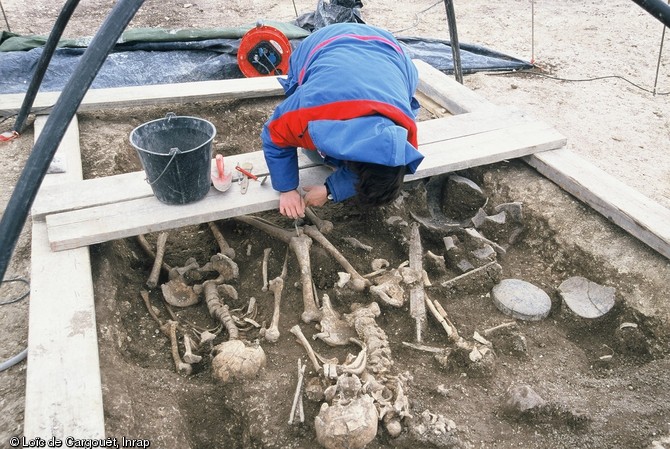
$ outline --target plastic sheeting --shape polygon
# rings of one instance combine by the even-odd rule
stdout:
[[[237,78],[244,77],[238,66],[236,57],[241,38],[254,25],[214,29],[169,30],[157,29],[127,30],[98,73],[91,87],[96,88],[165,84]],[[37,36],[18,36],[3,32],[0,36],[0,93],[22,93],[26,91],[40,56],[45,38]],[[278,28],[286,34],[294,48],[312,31],[332,23],[345,22],[362,22],[358,8],[363,5],[357,0],[319,0],[315,12],[301,16],[296,21],[296,25],[270,21],[264,23]],[[62,40],[53,56],[41,86],[41,91],[60,91],[66,84],[83,54],[89,38]],[[526,69],[533,66],[529,63],[480,46],[460,43],[462,73]],[[398,37],[411,58],[420,59],[446,73],[453,72],[452,50],[448,41],[411,37]]]

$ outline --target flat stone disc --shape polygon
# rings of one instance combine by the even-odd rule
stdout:
[[[611,310],[615,303],[615,296],[616,288],[610,287],[602,286],[583,277],[578,276],[567,279],[559,285],[559,294],[567,306],[577,315],[584,318],[597,318],[602,316]]]
[[[538,321],[547,317],[551,309],[551,301],[549,296],[542,289],[528,282],[516,279],[504,279],[492,289],[493,300],[497,308],[506,315],[516,318],[529,321]]]

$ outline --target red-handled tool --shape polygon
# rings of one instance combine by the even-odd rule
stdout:
[[[235,168],[247,177],[252,179],[258,181],[258,180],[257,176],[237,165]]]

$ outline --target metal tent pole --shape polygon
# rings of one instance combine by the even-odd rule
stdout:
[[[456,23],[456,19],[453,0],[444,0],[445,5],[449,30],[451,47],[453,58],[454,74],[457,82],[463,84],[462,68]]]

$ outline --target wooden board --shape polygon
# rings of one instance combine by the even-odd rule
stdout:
[[[159,231],[278,208],[278,195],[267,182],[264,186],[252,181],[247,195],[241,195],[235,185],[225,194],[212,189],[204,199],[194,203],[178,206],[161,204],[153,195],[145,197],[47,215],[46,220],[52,250],[59,251],[135,235]],[[492,119],[491,112],[481,113],[483,126],[478,128],[465,124],[473,117],[444,118],[430,124],[422,138],[428,143],[418,149],[427,156],[415,174],[405,178],[412,180],[483,164],[487,164],[559,147],[565,145],[565,137],[543,122],[528,121],[523,115],[519,116],[500,114],[500,120]],[[313,167],[301,170],[301,185],[322,184],[330,172],[322,167]],[[447,126],[448,122],[456,125]],[[440,139],[440,131],[444,138]]]
[[[284,91],[276,77],[247,78],[196,82],[174,84],[152,85],[99,89],[90,89],[82,100],[79,111],[127,107],[142,107],[154,105],[204,101],[218,101],[228,99],[267,97],[284,95]],[[9,115],[14,114],[20,110],[25,94],[6,94],[0,96],[0,115]],[[55,104],[61,92],[44,92],[37,95],[31,111],[45,113]]]
[[[629,187],[568,149],[561,148],[556,150],[533,154],[523,160],[543,175],[580,200],[587,204],[623,229],[667,258],[670,258],[670,210]],[[421,61],[414,61],[420,73],[419,90],[454,114],[471,113],[477,111],[487,111],[496,106],[431,66]]]
[[[584,160],[568,149],[561,149],[524,159],[527,163],[575,197],[584,202],[613,222],[670,260],[670,210],[657,203],[609,175],[594,165]]]
[[[44,220],[46,215],[152,196],[153,192],[145,179],[146,175],[143,170],[131,173],[79,181],[41,189],[39,197],[35,199],[31,212],[34,220]],[[511,108],[500,108],[493,110],[437,119],[418,123],[420,146],[427,146],[435,142],[458,138],[468,135],[473,135],[496,130],[516,125],[531,124],[536,123],[522,112]],[[233,156],[226,156],[226,164],[236,165],[245,161],[253,163],[254,173],[268,173],[262,150]],[[307,167],[314,164],[308,158],[300,155],[300,167]]]
[[[104,420],[93,293],[93,286],[88,247],[53,253],[48,244],[46,223],[34,221],[32,228],[31,277],[31,292],[29,310],[28,352],[25,401],[24,435],[28,438],[42,437],[47,441],[53,436],[63,439],[68,436],[80,438],[104,438]],[[68,172],[60,174],[47,174],[41,187],[61,185],[67,179],[81,179],[81,164],[77,121],[75,115],[57,151],[66,157]],[[45,122],[45,117],[38,117],[35,122],[35,139],[39,135]]]

